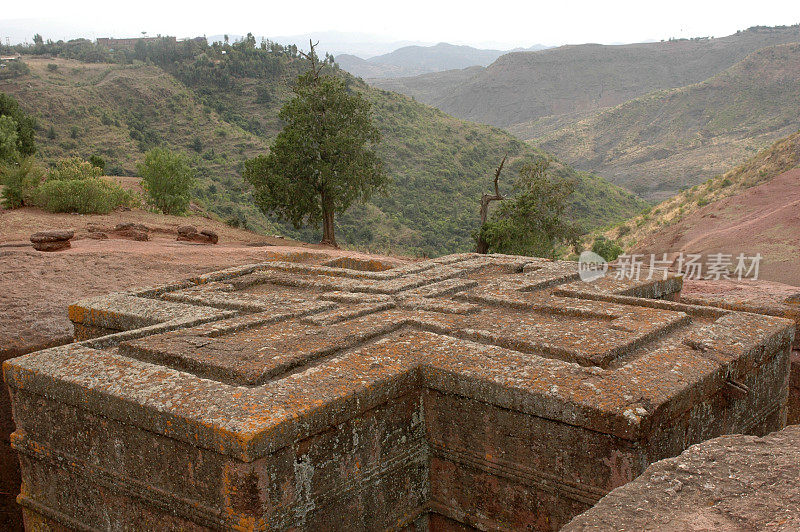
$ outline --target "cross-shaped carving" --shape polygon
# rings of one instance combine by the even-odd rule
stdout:
[[[362,271],[357,260],[342,267],[279,260],[208,275],[186,283],[88,301],[71,309],[72,318],[83,325],[107,327],[128,320],[141,328],[57,350],[46,351],[9,367],[12,388],[36,390],[39,385],[82,390],[93,412],[182,443],[151,459],[168,463],[156,489],[168,494],[174,513],[200,525],[254,528],[317,527],[400,528],[425,518],[432,529],[458,523],[485,528],[552,528],[562,524],[616,486],[630,480],[654,460],[676,454],[690,444],[723,432],[777,428],[785,414],[785,370],[791,333],[783,320],[669,302],[680,290],[680,279],[633,281],[605,277],[592,283],[581,282],[574,263],[505,256],[456,255],[379,271]],[[196,471],[185,486],[169,472],[176,467]],[[125,492],[140,472],[127,470],[118,483]],[[17,449],[31,449],[24,436],[17,435]],[[198,462],[219,464],[206,472]]]

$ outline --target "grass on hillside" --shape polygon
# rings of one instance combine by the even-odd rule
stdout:
[[[800,165],[800,130],[786,138],[780,140],[739,166],[680,193],[633,218],[625,222],[618,224],[604,233],[607,238],[615,239],[626,249],[633,249],[649,235],[667,226],[673,225],[703,207],[721,199],[733,196],[748,188],[756,186]]]

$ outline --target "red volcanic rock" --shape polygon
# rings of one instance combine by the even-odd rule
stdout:
[[[161,528],[190,529],[454,529],[551,530],[560,527],[615,488],[636,478],[653,462],[676,455],[694,443],[734,431],[762,435],[781,428],[785,419],[790,345],[795,323],[783,318],[677,303],[681,278],[639,281],[608,276],[588,284],[579,279],[577,264],[524,257],[461,254],[381,270],[369,264],[317,265],[287,256],[196,276],[181,282],[86,299],[68,308],[78,336],[90,339],[8,360],[4,366],[17,426],[12,443],[20,455],[25,488],[20,498],[29,522],[76,528],[123,528],[139,523],[158,523]]]
[[[134,230],[144,232],[146,233],[149,232],[149,228],[145,225],[131,222],[125,222],[116,225],[113,230],[116,232],[130,230]]]
[[[185,226],[181,226],[177,228],[177,233],[180,235],[188,235],[193,234],[198,232],[196,226],[186,225]]]
[[[636,480],[611,492],[593,508],[572,520],[562,531],[571,532],[600,531],[618,532],[648,530],[676,532],[707,530],[800,530],[800,426],[792,426],[762,438],[743,435],[722,436],[690,447],[679,456],[654,463]]]
[[[177,229],[178,234],[177,241],[192,242],[206,244],[217,244],[219,239],[217,233],[213,231],[205,229],[197,233],[197,229],[193,226],[182,226]]]
[[[214,244],[218,243],[219,238],[217,233],[213,231],[205,229],[201,231],[200,230],[200,234],[206,237],[210,242],[210,243]]]
[[[69,240],[74,236],[74,232],[70,230],[53,230],[51,231],[44,231],[35,233],[31,235],[30,240],[34,248],[39,251],[57,251],[71,247]]]
[[[129,222],[117,224],[112,231],[112,234],[117,237],[125,238],[137,241],[149,241],[149,229],[146,225]]]

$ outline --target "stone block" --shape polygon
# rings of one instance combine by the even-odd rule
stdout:
[[[177,229],[178,236],[177,237],[177,241],[182,241],[206,244],[217,244],[219,238],[217,233],[213,231],[205,229],[198,232],[196,227],[192,226],[182,226]]]
[[[731,281],[732,280],[691,280],[686,282],[681,300],[688,303],[712,306],[734,310],[774,316],[784,317],[795,322],[795,341],[793,345],[794,350],[791,357],[791,364],[787,420],[788,424],[800,424],[800,288],[775,282],[759,280]]]
[[[186,529],[514,529],[555,530],[615,488],[633,480],[654,461],[677,455],[694,443],[734,431],[761,435],[784,426],[793,323],[783,318],[675,302],[682,279],[618,280],[611,276],[589,283],[580,282],[576,264],[521,257],[462,254],[384,269],[359,264],[319,265],[277,260],[210,273],[182,282],[83,301],[69,308],[75,324],[109,334],[13,359],[4,365],[17,428],[11,441],[21,456],[23,486],[19,500],[30,523],[77,528],[148,528],[153,525]]]
[[[74,236],[74,232],[70,230],[53,230],[37,232],[30,236],[30,240],[35,250],[47,252],[57,251],[71,247],[70,240]]]
[[[683,532],[689,530],[800,530],[800,426],[791,426],[762,438],[746,435],[729,435],[709,440],[691,447],[677,457],[663,460],[651,465],[638,479],[609,493],[593,508],[574,519],[562,530],[566,532],[637,532],[643,530],[657,530],[667,532]]]

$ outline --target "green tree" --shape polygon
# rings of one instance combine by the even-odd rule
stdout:
[[[104,171],[106,164],[105,160],[101,156],[95,155],[91,155],[88,160],[89,163],[98,168],[102,171]]]
[[[17,151],[21,154],[25,156],[34,154],[36,150],[34,139],[36,123],[35,119],[26,114],[19,106],[16,100],[11,96],[4,93],[0,92],[0,116],[4,115],[10,117],[16,124],[17,137],[16,139]]]
[[[272,144],[268,155],[260,155],[246,162],[244,176],[254,186],[256,203],[263,212],[276,214],[280,219],[290,221],[297,229],[304,224],[322,221],[323,231],[322,242],[337,247],[334,230],[334,213],[343,213],[354,201],[367,201],[375,191],[384,190],[388,180],[383,171],[383,163],[373,149],[380,140],[380,133],[373,123],[370,103],[359,93],[348,91],[344,79],[329,74],[321,75],[323,66],[319,64],[312,44],[310,54],[303,54],[311,63],[311,70],[299,76],[293,89],[294,95],[282,108],[279,115],[285,126]]]
[[[184,156],[164,148],[155,148],[146,152],[144,162],[136,166],[143,180],[143,187],[149,197],[151,203],[165,214],[183,214],[189,204],[192,190],[196,183],[194,169],[190,167]]]
[[[595,239],[592,246],[592,251],[605,259],[605,260],[610,262],[615,260],[623,252],[623,248],[615,241],[607,238],[599,234]]]
[[[5,115],[0,115],[0,161],[8,161],[15,157],[18,152],[17,149],[17,141],[18,137],[17,130],[17,123],[12,117]]]
[[[570,181],[549,177],[549,160],[543,158],[531,164],[526,164],[521,167],[518,179],[514,186],[516,193],[512,198],[502,200],[500,206],[474,237],[479,241],[483,240],[487,244],[489,252],[555,258],[559,253],[559,247],[566,245],[576,246],[580,231],[568,218],[566,214],[568,200],[574,189],[574,185]]]

